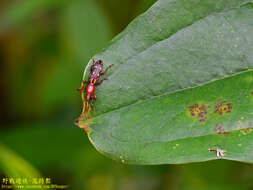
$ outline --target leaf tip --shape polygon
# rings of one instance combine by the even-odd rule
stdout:
[[[90,119],[88,112],[87,114],[82,113],[80,117],[77,118],[74,122],[75,126],[76,125],[80,128],[84,129],[84,131],[85,131],[88,136],[91,131],[90,125],[91,125],[93,121],[94,120]]]

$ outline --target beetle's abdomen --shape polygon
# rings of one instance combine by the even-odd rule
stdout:
[[[94,89],[94,85],[95,84],[91,83],[87,85],[89,86],[86,87],[86,94],[89,95],[87,94],[92,95],[94,93],[95,87]]]

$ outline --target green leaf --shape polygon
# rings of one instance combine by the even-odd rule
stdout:
[[[252,131],[253,97],[253,74],[252,70],[253,64],[253,5],[244,1],[198,1],[194,0],[186,1],[180,0],[174,1],[160,0],[146,12],[131,23],[124,32],[117,36],[101,54],[95,55],[95,59],[102,59],[106,66],[113,64],[115,65],[107,75],[108,80],[96,88],[97,100],[94,104],[95,112],[91,117],[84,112],[76,123],[87,132],[90,140],[98,151],[124,163],[143,164],[155,164],[196,162],[217,159],[215,152],[207,152],[211,148],[219,148],[226,151],[225,156],[220,158],[249,162],[253,162],[253,135]],[[86,78],[89,73],[85,73]]]

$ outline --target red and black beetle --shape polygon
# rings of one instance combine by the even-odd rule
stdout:
[[[93,58],[93,62],[91,67],[90,70],[89,80],[88,81],[84,80],[83,83],[88,84],[85,89],[86,89],[86,98],[85,111],[87,111],[89,107],[89,103],[91,99],[97,100],[96,99],[95,86],[101,85],[104,80],[107,80],[107,78],[103,78],[103,79],[99,81],[100,77],[106,74],[106,73],[113,65],[108,66],[103,73],[103,61],[101,60],[99,60],[95,62]],[[84,87],[77,88],[80,92],[84,90]],[[91,107],[92,109],[92,104]]]

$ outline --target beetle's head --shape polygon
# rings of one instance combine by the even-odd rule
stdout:
[[[103,65],[103,61],[102,60],[98,60],[97,63]]]

